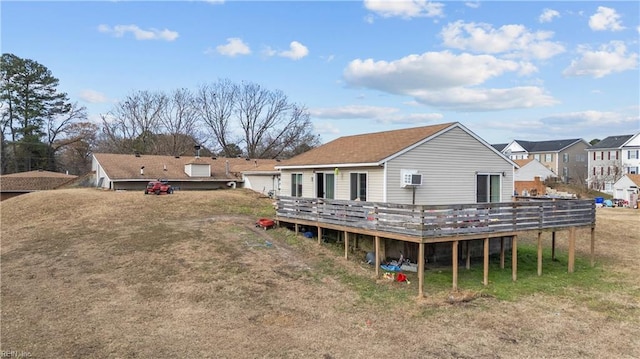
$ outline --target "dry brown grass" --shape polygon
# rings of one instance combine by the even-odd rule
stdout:
[[[30,194],[1,203],[1,351],[27,352],[38,358],[196,358],[365,358],[378,357],[415,358],[640,358],[640,305],[637,263],[640,259],[640,211],[614,208],[598,210],[597,237],[597,265],[611,274],[611,290],[587,289],[573,297],[538,293],[507,302],[471,293],[469,299],[450,304],[447,296],[428,296],[421,300],[362,301],[362,293],[333,272],[322,269],[329,265],[341,266],[344,276],[365,277],[375,283],[372,268],[337,257],[332,249],[309,240],[293,238],[285,229],[265,231],[254,227],[255,220],[269,212],[270,201],[245,191],[179,192],[170,196],[145,196],[140,193],[79,189]],[[588,256],[588,231],[579,231],[578,256]],[[558,237],[559,251],[566,243],[561,232]],[[381,290],[396,284],[379,283]],[[525,242],[534,238],[529,234],[521,236]]]

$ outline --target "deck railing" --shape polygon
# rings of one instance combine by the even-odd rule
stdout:
[[[482,233],[498,233],[585,226],[595,226],[595,203],[591,200],[544,200],[492,203],[457,204],[451,205],[417,205],[335,200],[281,196],[277,200],[277,217],[281,220],[299,220],[386,232],[421,237],[468,235]]]

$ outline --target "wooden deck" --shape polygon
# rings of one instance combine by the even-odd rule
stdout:
[[[379,254],[380,238],[387,238],[419,244],[419,253],[423,256],[425,243],[452,242],[453,287],[457,289],[457,258],[459,241],[478,239],[484,239],[485,284],[487,284],[489,239],[510,237],[513,251],[512,262],[513,279],[516,280],[517,266],[517,233],[525,231],[538,231],[538,275],[542,272],[541,232],[552,231],[555,245],[555,232],[561,230],[569,230],[569,272],[573,272],[575,241],[575,229],[579,227],[591,227],[591,247],[592,265],[594,256],[594,236],[596,212],[595,202],[591,200],[570,200],[538,199],[527,201],[446,205],[417,205],[335,200],[281,196],[277,200],[276,218],[278,222],[292,223],[296,226],[301,225],[318,227],[318,238],[322,238],[322,229],[331,229],[345,232],[345,258],[347,254],[349,232],[368,235],[375,237],[376,257],[376,276],[379,276]],[[418,259],[419,292],[422,296],[424,265],[424,257]]]

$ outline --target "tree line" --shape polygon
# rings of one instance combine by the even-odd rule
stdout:
[[[252,158],[289,158],[319,145],[319,137],[314,134],[308,110],[304,106],[291,102],[282,91],[269,89],[251,82],[234,83],[226,78],[200,85],[194,90],[181,88],[170,91],[137,90],[132,92],[112,106],[108,112],[100,115],[100,123],[89,122],[86,108],[70,101],[68,95],[58,89],[59,81],[46,67],[33,60],[21,58],[12,54],[3,54],[0,65],[0,110],[2,133],[0,148],[0,170],[2,174],[42,169],[80,174],[90,171],[92,152],[152,154],[178,156],[194,154],[194,146],[201,146],[204,155],[231,157],[244,156]]]

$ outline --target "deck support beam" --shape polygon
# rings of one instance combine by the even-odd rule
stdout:
[[[349,245],[349,233],[348,231],[344,231],[344,255],[345,259],[348,259]]]
[[[519,236],[516,235],[512,236],[512,280],[515,282],[517,279],[517,237]]]
[[[418,264],[418,297],[424,297],[424,280],[425,264],[424,255],[425,245],[422,241],[420,244],[419,242]]]
[[[490,241],[488,237],[484,239],[483,268],[483,283],[486,287],[488,284],[489,262],[489,247]]]
[[[376,278],[379,278],[380,266],[380,238],[379,236],[375,236],[374,243],[375,241],[374,247],[375,245],[375,272]]]
[[[595,265],[595,227],[591,227],[591,232],[590,251],[590,264],[593,268]]]
[[[500,236],[500,268],[503,269],[504,269],[505,265],[505,239],[503,235],[501,238]]]
[[[542,232],[539,231],[537,235],[537,275],[540,276],[542,275]]]
[[[569,233],[569,239],[568,260],[568,273],[572,273],[574,272],[575,260],[575,251],[576,233],[576,229],[575,227],[571,227]]]
[[[452,284],[452,288],[455,292],[458,288],[458,252],[459,242],[460,241],[456,240],[452,242],[452,269],[453,275]]]
[[[555,248],[556,250],[556,233],[554,230],[552,233],[552,253],[551,258],[552,256],[552,261],[556,261]]]

